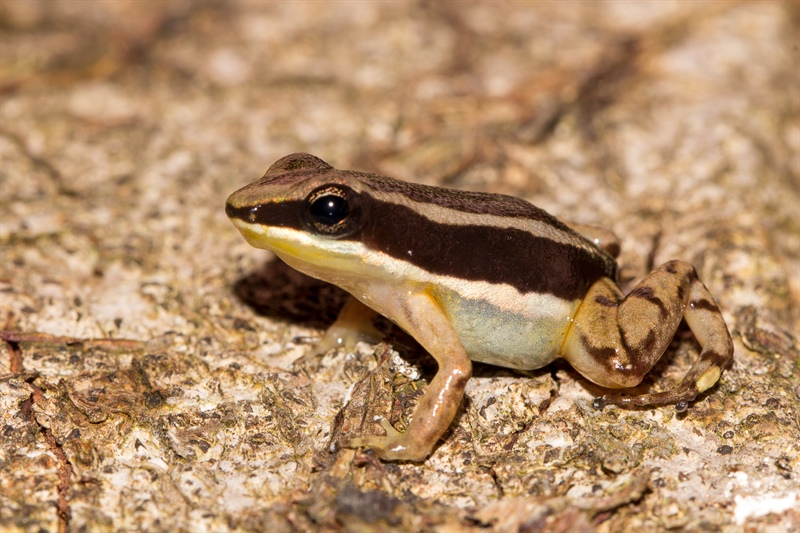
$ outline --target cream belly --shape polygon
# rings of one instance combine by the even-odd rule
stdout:
[[[472,299],[447,289],[435,291],[470,360],[516,369],[529,370],[543,367],[559,357],[559,351],[571,323],[571,319],[580,302],[568,302],[549,295],[535,294],[522,295],[517,292],[513,311],[487,299]],[[502,293],[504,288],[495,288],[495,293]]]

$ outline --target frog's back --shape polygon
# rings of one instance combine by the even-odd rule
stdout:
[[[357,238],[372,248],[436,274],[464,280],[509,285],[523,294],[548,294],[566,300],[579,300],[594,282],[601,277],[616,279],[616,264],[613,258],[548,213],[522,199],[498,194],[463,191],[415,184],[375,175],[352,172],[352,176],[365,185],[362,195],[365,223]]]

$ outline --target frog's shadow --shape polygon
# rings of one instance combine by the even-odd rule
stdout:
[[[241,301],[252,308],[260,315],[307,327],[325,329],[332,324],[348,297],[347,293],[334,285],[309,277],[293,269],[278,259],[266,262],[264,267],[240,278],[233,286],[234,292]]]

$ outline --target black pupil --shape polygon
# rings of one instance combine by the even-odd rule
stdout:
[[[315,199],[310,206],[310,213],[314,220],[322,224],[330,226],[337,224],[344,220],[347,216],[349,212],[349,207],[346,199],[340,196],[332,194],[326,194]]]

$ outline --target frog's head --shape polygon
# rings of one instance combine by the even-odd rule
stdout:
[[[364,202],[361,195],[366,187],[353,173],[337,170],[317,157],[302,152],[284,157],[273,164],[261,179],[242,188],[230,195],[226,203],[226,213],[248,243],[255,247],[270,250],[299,270],[324,279],[328,277],[318,274],[322,271],[329,275],[337,270],[351,272],[364,255],[359,235],[363,222]]]

